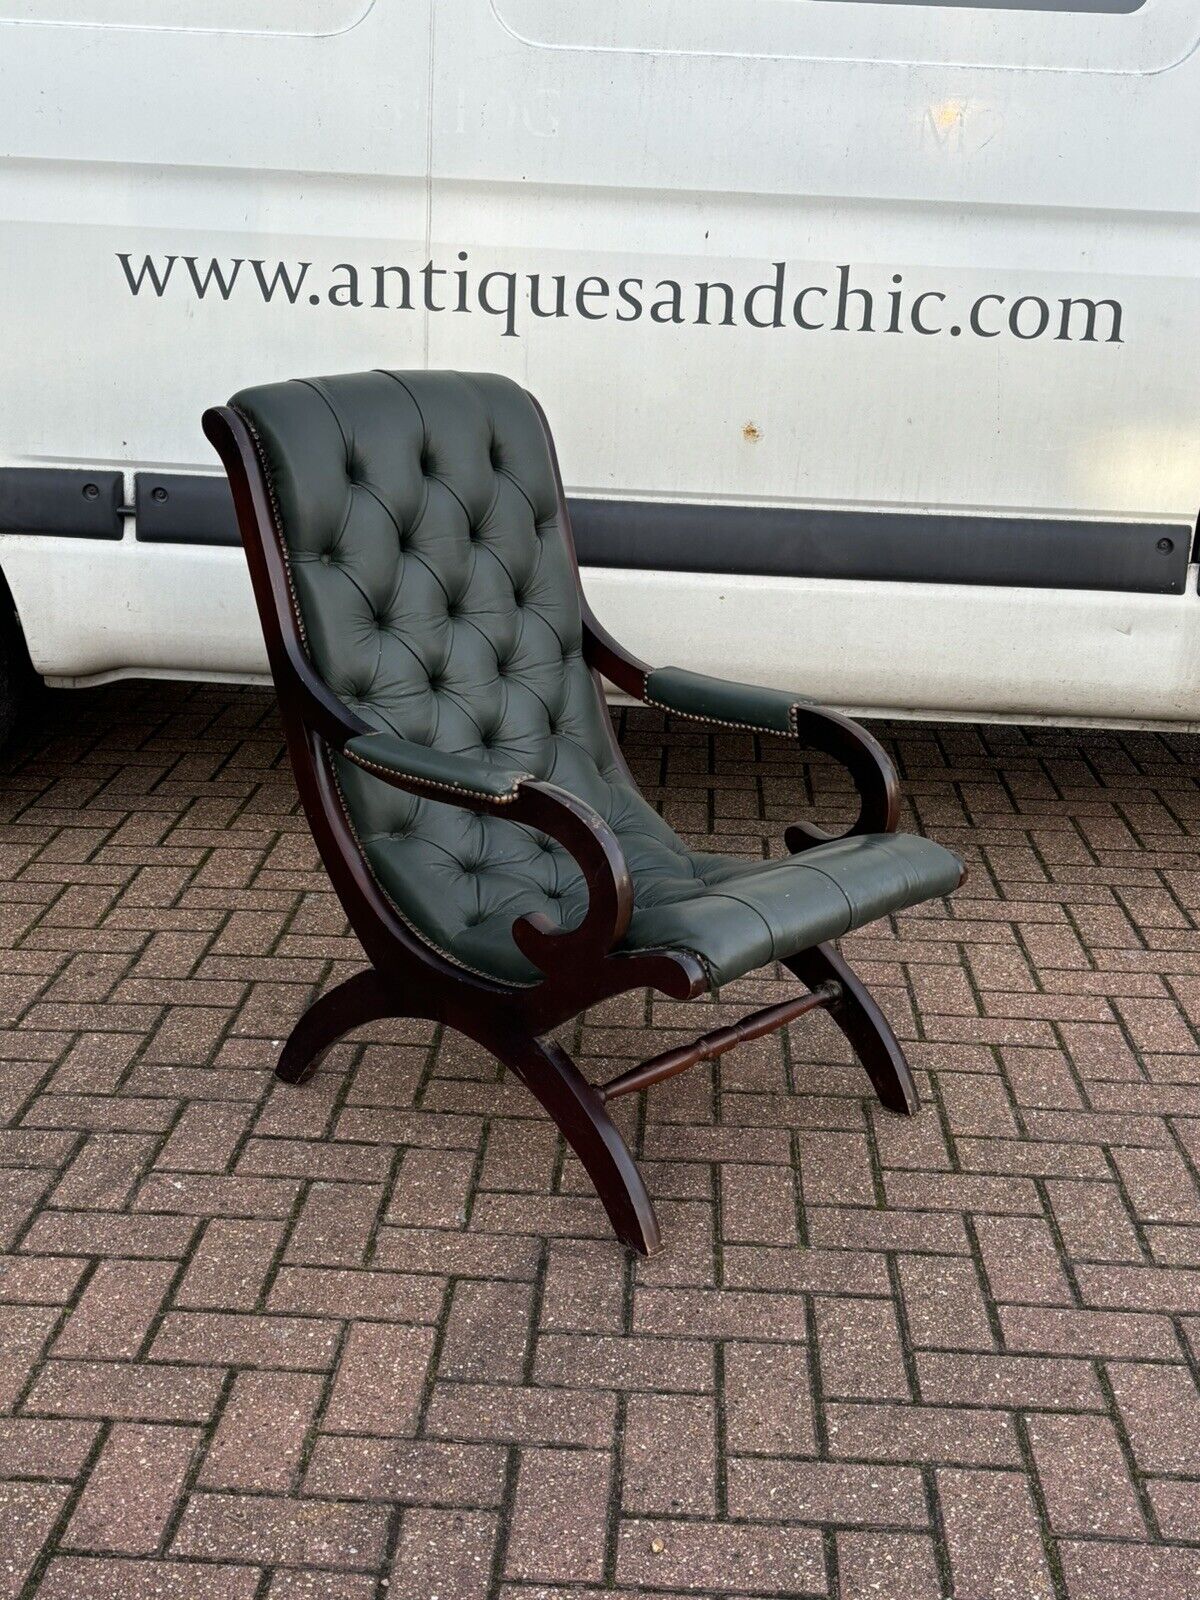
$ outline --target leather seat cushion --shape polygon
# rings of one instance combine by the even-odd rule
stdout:
[[[960,860],[936,843],[914,835],[865,835],[816,846],[797,857],[759,862],[699,852],[685,852],[675,867],[660,861],[652,871],[633,869],[636,908],[622,949],[631,951],[665,947],[690,950],[702,959],[714,987],[891,913],[953,891],[962,876]],[[523,904],[515,893],[495,919],[486,918],[456,941],[460,959],[514,982],[532,982],[537,974],[508,938],[503,971],[495,971],[496,956],[506,947],[500,935],[521,911],[541,908]],[[580,882],[557,903],[571,923],[581,915],[585,892]]]

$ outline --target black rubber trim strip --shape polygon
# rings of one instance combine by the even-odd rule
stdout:
[[[136,534],[141,542],[236,546],[241,544],[232,497],[227,479],[222,475],[175,474],[140,472],[135,475]]]
[[[776,576],[1183,594],[1186,583],[1190,543],[1189,530],[1177,524],[951,514],[731,506],[587,499],[572,499],[569,507],[582,566]]]
[[[1129,15],[1141,10],[1148,0],[869,0],[874,4],[882,4],[968,9],[975,11],[1029,11],[1040,12],[1112,15]]]
[[[711,505],[575,498],[569,504],[580,563],[587,566],[645,570],[1183,594],[1191,543],[1189,529],[1169,523]],[[142,473],[136,474],[137,536],[145,541],[236,546],[240,543],[230,492],[223,476]]]
[[[93,539],[121,539],[123,524],[119,509],[123,498],[123,478],[120,472],[46,468],[0,468],[0,533]]]

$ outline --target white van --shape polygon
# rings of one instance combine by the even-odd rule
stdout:
[[[1193,535],[1200,488],[1200,234],[1200,10],[1192,0],[735,0],[0,0],[0,568],[8,593],[0,658],[18,654],[18,628],[38,673],[61,685],[132,675],[256,679],[266,664],[226,488],[199,428],[202,409],[245,384],[370,366],[499,369],[537,393],[556,432],[589,594],[601,618],[643,657],[793,689],[854,711],[1178,726],[1200,723],[1200,612]]]

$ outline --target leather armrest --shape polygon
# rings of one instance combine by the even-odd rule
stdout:
[[[715,724],[793,736],[797,735],[795,708],[812,704],[788,692],[730,682],[669,666],[651,670],[646,676],[645,701],[676,713]]]
[[[448,800],[480,800],[502,805],[516,801],[522,783],[533,781],[533,775],[528,772],[482,762],[467,755],[432,749],[389,733],[371,732],[352,736],[342,746],[342,753],[357,765],[399,786],[425,793],[442,792]]]

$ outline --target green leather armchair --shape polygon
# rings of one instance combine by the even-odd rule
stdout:
[[[620,1238],[643,1252],[659,1243],[651,1202],[606,1104],[823,1005],[853,1042],[885,1106],[910,1113],[918,1103],[909,1070],[891,1028],[829,941],[865,923],[955,889],[965,872],[958,858],[925,837],[896,833],[899,790],[881,747],[851,720],[789,695],[640,663],[602,629],[583,598],[557,464],[541,408],[517,385],[496,375],[379,371],[248,389],[204,418],[230,479],[300,795],[321,854],[368,958],[369,967],[315,1001],[285,1044],[276,1073],[298,1082],[328,1045],[354,1025],[390,1014],[434,1017],[478,1040],[519,1075],[552,1115],[588,1170]],[[787,858],[758,862],[688,848],[638,790],[615,742],[600,677],[675,716],[790,739],[833,755],[848,767],[861,798],[857,821],[836,838],[800,821],[786,832]],[[688,999],[774,961],[801,977],[806,992],[595,1086],[545,1034],[592,1002],[634,987]]]

